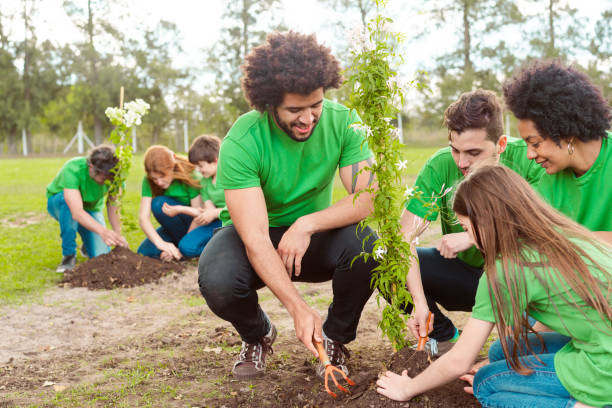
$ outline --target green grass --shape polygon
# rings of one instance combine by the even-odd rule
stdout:
[[[68,157],[59,158],[36,158],[4,159],[0,160],[0,190],[2,194],[0,201],[0,304],[15,304],[41,301],[44,291],[58,282],[62,276],[54,271],[61,259],[61,246],[58,223],[47,214],[45,189]],[[144,174],[141,154],[133,159],[131,172],[127,181],[124,202],[126,213],[136,223],[140,197],[141,181]],[[408,162],[408,170],[409,176],[407,182],[411,183],[421,167],[437,148],[429,148],[418,147],[404,149],[404,157]],[[138,228],[134,231],[124,231],[131,249],[135,251],[145,235]],[[346,192],[337,176],[332,197],[334,202],[345,196]],[[85,261],[79,254],[79,262]]]

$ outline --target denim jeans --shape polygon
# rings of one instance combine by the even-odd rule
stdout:
[[[441,312],[437,304],[441,305],[448,311],[471,311],[474,303],[479,280],[483,270],[472,266],[456,258],[450,259],[442,257],[436,248],[417,248],[421,278],[426,299],[430,310],[434,315],[434,323],[433,330],[428,336],[439,341],[445,341],[451,339],[455,333],[455,327],[451,320]],[[406,307],[406,313],[412,312],[412,305]]]
[[[151,205],[151,210],[154,216],[161,225],[156,231],[164,241],[173,243],[185,257],[196,257],[200,255],[205,246],[211,238],[215,229],[221,227],[221,221],[217,220],[207,225],[198,227],[187,233],[194,217],[184,214],[179,214],[174,217],[171,217],[162,212],[162,207],[165,202],[171,205],[183,205],[172,197],[162,196],[153,198]],[[137,251],[140,254],[155,258],[159,258],[161,252],[147,237],[141,244]]]
[[[76,241],[76,234],[79,233],[82,239],[87,253],[90,258],[110,252],[110,248],[105,244],[100,235],[87,229],[74,220],[67,204],[65,200],[63,191],[48,198],[47,206],[47,210],[50,215],[59,222],[60,228],[60,234],[62,242],[62,256],[75,255],[77,246]],[[105,227],[105,221],[103,213],[99,211],[86,211],[99,223]]]
[[[542,333],[545,349],[541,346],[535,335],[530,334],[528,338],[529,344],[542,362],[542,364],[531,354],[520,357],[521,362],[534,371],[529,375],[522,375],[512,370],[505,359],[499,339],[492,345],[489,352],[490,364],[480,368],[475,376],[473,384],[474,394],[483,407],[493,407],[498,408],[507,407],[570,408],[574,406],[576,402],[558,379],[554,365],[554,355],[571,339],[558,333]]]
[[[293,281],[306,282],[319,282],[332,280],[333,300],[328,310],[328,315],[323,327],[324,332],[330,339],[344,343],[354,340],[362,310],[373,291],[370,285],[372,270],[378,265],[371,256],[366,263],[361,257],[351,265],[352,260],[362,252],[362,239],[372,232],[368,227],[362,231],[356,231],[356,224],[341,228],[314,234],[307,250],[303,257],[300,277],[291,276]],[[232,324],[245,342],[253,344],[267,333],[269,324],[265,314],[258,303],[257,290],[266,286],[251,266],[243,243],[234,226],[228,226],[218,230],[205,248],[199,260],[199,282],[200,290],[210,308],[216,315]],[[268,232],[275,249],[288,227],[271,227]],[[366,243],[364,251],[371,251],[375,238],[373,234]]]

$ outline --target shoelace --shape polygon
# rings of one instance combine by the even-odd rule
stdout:
[[[271,346],[271,339],[267,337],[263,337],[259,342],[255,343],[247,343],[243,342],[243,346],[240,355],[240,360],[243,362],[259,362],[264,352],[267,354],[273,354],[273,350]]]

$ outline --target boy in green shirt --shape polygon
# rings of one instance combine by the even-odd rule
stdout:
[[[457,223],[451,204],[454,188],[471,170],[474,166],[488,159],[494,159],[515,171],[531,184],[537,182],[543,173],[543,169],[526,157],[527,148],[524,141],[503,136],[502,108],[494,92],[480,89],[463,94],[445,110],[444,123],[449,132],[449,146],[440,150],[433,155],[419,172],[413,188],[408,190],[409,196],[401,221],[405,241],[412,243],[412,251],[418,261],[413,262],[409,274],[420,273],[429,308],[434,314],[434,327],[428,345],[433,356],[444,354],[457,339],[459,334],[452,321],[441,312],[437,304],[451,311],[470,311],[473,305],[478,281],[482,273],[483,257],[461,226]],[[418,237],[440,214],[443,238],[436,248],[414,248],[418,242]]]
[[[221,227],[219,216],[225,204],[224,190],[216,185],[219,150],[221,143],[220,139],[213,135],[200,135],[193,142],[188,153],[188,159],[202,175],[200,182],[201,187],[200,192],[203,208],[180,205],[171,205],[165,202],[161,210],[167,215],[173,217],[179,214],[185,214],[191,216],[196,226],[195,231],[197,239],[192,240],[192,248],[181,251],[185,256],[199,256],[217,228]]]
[[[220,213],[224,227],[215,234],[199,259],[199,286],[210,309],[221,318],[232,323],[243,340],[241,353],[232,370],[237,379],[248,379],[263,375],[267,356],[276,337],[276,328],[258,304],[257,290],[267,285],[292,315],[297,338],[317,357],[314,342],[323,343],[332,364],[345,371],[348,354],[344,345],[354,339],[362,310],[373,291],[370,287],[371,273],[376,265],[374,260],[353,259],[362,252],[362,240],[372,231],[357,229],[357,224],[372,211],[371,194],[362,194],[353,202],[356,193],[371,183],[370,172],[358,172],[367,166],[372,154],[364,142],[363,134],[350,125],[360,120],[354,112],[323,97],[327,89],[339,87],[342,80],[338,62],[328,48],[317,43],[314,36],[290,32],[270,34],[264,44],[254,49],[246,58],[242,83],[246,98],[255,109],[241,116],[230,129],[221,146],[216,185],[224,189],[227,207]],[[301,296],[291,281],[319,282],[331,280],[334,294],[325,323]],[[348,196],[331,206],[334,175],[338,171]],[[372,238],[365,244],[365,251],[372,251]],[[322,377],[324,369],[320,363],[316,373]],[[419,292],[415,290],[415,299],[419,300]]]
[[[83,241],[83,252],[91,258],[109,252],[109,246],[118,245],[127,247],[127,242],[121,234],[121,228],[117,208],[112,203],[112,199],[106,199],[107,214],[112,229],[106,229],[104,217],[101,211],[104,205],[104,199],[108,191],[108,186],[104,181],[113,176],[110,171],[116,164],[118,160],[114,153],[116,149],[108,144],[95,147],[86,157],[78,157],[71,159],[65,163],[51,183],[47,186],[46,193],[48,201],[47,208],[49,214],[59,222],[62,245],[62,260],[56,271],[60,273],[73,269],[76,263],[76,233],[80,234]]]

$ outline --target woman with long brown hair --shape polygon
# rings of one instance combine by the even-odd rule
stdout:
[[[202,208],[202,201],[200,195],[200,188],[199,177],[194,165],[185,158],[175,154],[165,146],[159,145],[153,145],[146,150],[144,158],[145,176],[142,183],[142,196],[139,211],[139,224],[147,237],[138,248],[138,253],[148,256],[166,260],[181,259],[183,255],[180,248],[185,245],[191,247],[191,241],[199,239],[197,228],[197,224],[193,222],[193,217],[185,214],[179,214],[175,216],[168,216],[163,211],[164,204],[169,205],[181,205]],[[150,219],[151,211],[161,226],[156,230],[153,226]]]
[[[521,177],[506,167],[486,164],[475,170],[458,186],[453,206],[459,221],[483,253],[485,260],[485,272],[480,281],[471,317],[456,345],[416,378],[410,379],[405,372],[400,375],[388,372],[378,379],[378,392],[395,400],[405,400],[450,381],[469,371],[494,326],[501,333],[511,333],[500,338],[490,349],[490,364],[481,368],[474,377],[473,392],[483,406],[542,407],[605,406],[612,403],[612,310],[610,294],[612,289],[612,248],[590,231],[548,206]],[[528,314],[556,332],[534,334],[528,321]]]

